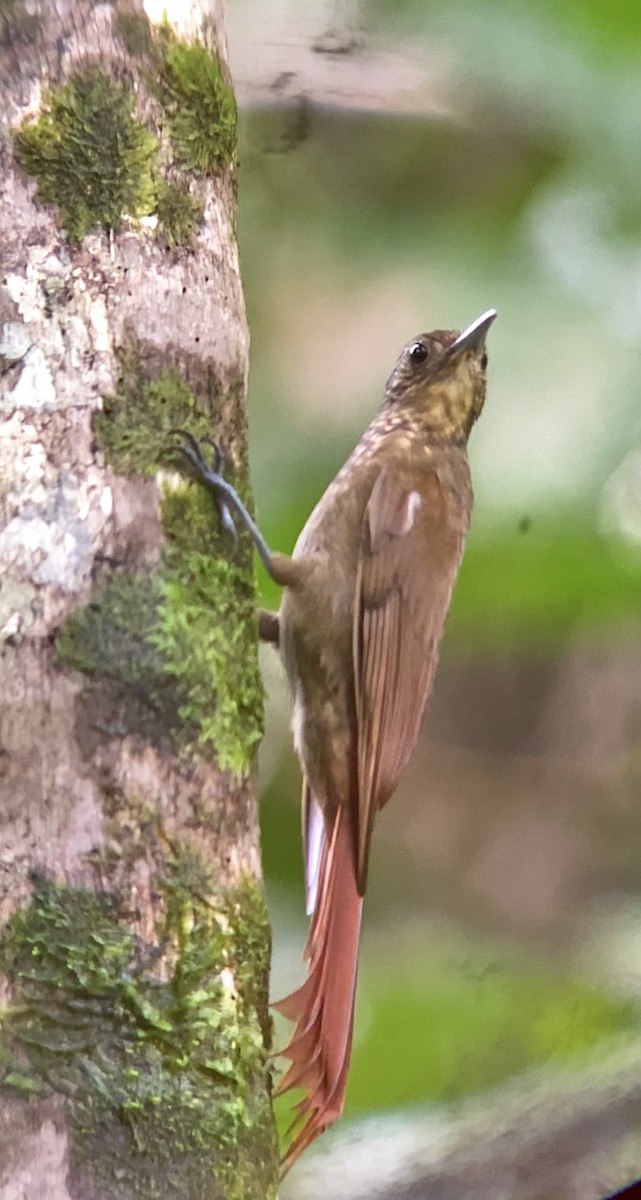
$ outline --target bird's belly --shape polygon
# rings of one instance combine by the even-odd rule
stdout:
[[[294,707],[292,725],[295,749],[305,773],[322,806],[331,809],[348,798],[352,733],[354,722],[352,647],[352,589],[335,582],[335,586],[327,590],[317,588],[286,594],[281,607],[281,652],[293,695]]]

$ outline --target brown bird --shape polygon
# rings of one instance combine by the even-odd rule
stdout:
[[[233,488],[222,476],[218,451],[213,471],[207,466],[198,443],[186,433],[181,448],[207,486],[215,493],[223,522],[229,527],[232,512],[244,522],[271,577],[285,588],[279,614],[259,613],[260,636],[279,646],[293,694],[293,741],[303,769],[303,834],[310,929],[305,951],[309,971],[304,984],[275,1007],[296,1025],[283,1054],[292,1061],[277,1090],[306,1089],[293,1124],[295,1134],[283,1161],[284,1171],[343,1111],[351,1048],[360,925],[374,816],[392,795],[416,741],[437,664],[438,648],[472,510],[472,490],[466,448],[469,434],[482,409],[486,390],[486,334],[497,313],[491,309],[463,331],[438,331],[417,336],[403,350],[388,381],[380,410],[312,513],[290,557],[271,551]]]

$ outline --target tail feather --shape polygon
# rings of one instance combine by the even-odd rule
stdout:
[[[325,837],[320,856],[317,902],[304,955],[309,964],[308,977],[301,987],[274,1007],[296,1024],[294,1034],[282,1054],[292,1062],[280,1083],[276,1094],[301,1085],[308,1093],[298,1105],[292,1128],[300,1127],[283,1160],[283,1172],[287,1171],[303,1150],[342,1114],[351,1052],[362,898],[357,892],[351,832],[346,810],[338,808],[329,843]]]
[[[291,1021],[295,1021],[302,1007],[306,1005],[310,996],[313,991],[314,980],[309,976],[300,987],[279,1001],[273,1002],[272,1007],[285,1018]]]

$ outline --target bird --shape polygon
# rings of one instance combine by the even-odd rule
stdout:
[[[224,526],[245,525],[270,576],[284,589],[278,613],[258,612],[259,636],[279,649],[293,696],[292,738],[302,769],[302,822],[309,932],[304,952],[308,972],[303,984],[274,1007],[296,1027],[281,1054],[290,1060],[276,1094],[300,1087],[305,1093],[297,1105],[281,1167],[284,1175],[304,1150],[342,1114],[351,1055],[361,919],[375,815],[392,796],[416,742],[433,683],[442,633],[470,522],[473,498],[466,443],[485,402],[487,370],[486,335],[497,314],[491,308],[463,330],[437,330],[414,337],[401,351],[384,390],[382,404],[353,451],[311,513],[290,556],[272,551],[232,484],[224,476],[222,455],[216,446],[214,465],[209,465],[201,445],[184,430],[179,448],[216,499]]]

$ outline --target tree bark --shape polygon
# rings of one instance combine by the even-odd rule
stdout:
[[[172,427],[214,437],[224,445],[229,474],[247,498],[245,394],[248,341],[235,241],[235,105],[228,79],[220,11],[214,0],[147,1],[0,0],[0,997],[0,1199],[266,1197],[275,1191],[277,1152],[267,1070],[269,938],[260,875],[254,757],[262,720],[262,694],[257,664],[251,548],[242,536],[237,549],[221,531],[212,499],[181,477],[166,451]]]

